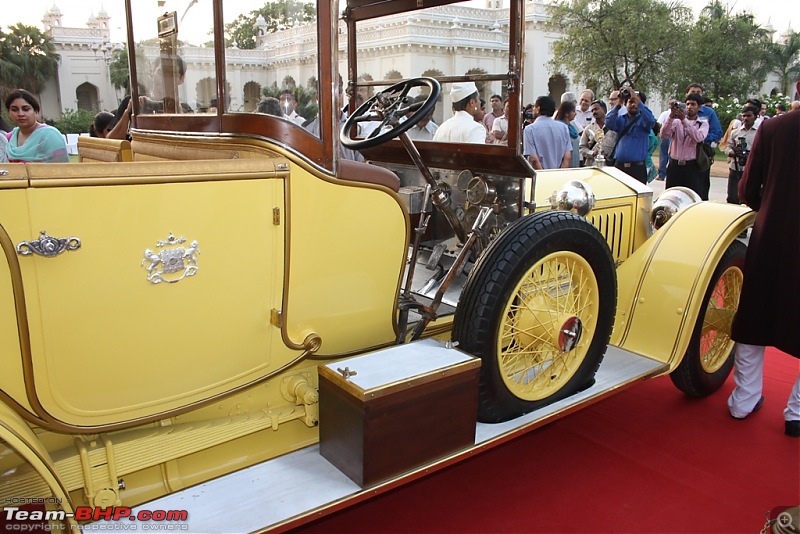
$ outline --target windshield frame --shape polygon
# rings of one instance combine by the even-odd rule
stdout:
[[[178,133],[186,135],[221,134],[241,134],[246,136],[267,138],[315,165],[335,174],[337,165],[334,148],[338,145],[338,132],[333,119],[333,76],[336,71],[335,55],[333,51],[337,49],[338,33],[330,28],[338,28],[338,21],[334,13],[338,13],[338,1],[316,0],[317,16],[319,103],[320,117],[331,117],[330,121],[320,121],[320,139],[302,128],[287,124],[284,120],[260,114],[252,114],[226,110],[220,105],[214,113],[142,114],[139,102],[140,96],[135,54],[129,54],[129,64],[131,80],[131,97],[133,101],[132,132],[135,138],[136,131],[151,133]],[[211,0],[213,11],[214,67],[217,101],[225,102],[227,79],[225,49],[224,0]],[[136,37],[132,23],[135,6],[133,0],[125,0],[128,50],[136,50]],[[236,3],[228,0],[232,8]]]
[[[220,106],[215,113],[195,114],[140,114],[135,54],[129,54],[133,108],[132,130],[135,141],[136,131],[152,133],[179,133],[183,135],[225,134],[267,139],[298,155],[313,165],[335,174],[339,157],[338,120],[335,116],[339,77],[338,47],[339,33],[339,1],[317,0],[319,107],[320,117],[330,118],[320,122],[320,138],[283,120],[270,116],[229,111]],[[473,145],[424,141],[415,143],[425,162],[432,167],[465,168],[485,172],[502,172],[509,175],[530,176],[533,170],[522,154],[522,132],[521,127],[524,32],[524,0],[509,0],[509,46],[507,72],[439,77],[441,83],[460,81],[500,81],[506,89],[510,108],[508,145]],[[379,17],[459,3],[459,0],[348,0],[341,16],[346,30],[347,50],[358,50],[356,23]],[[213,32],[217,100],[224,103],[227,83],[225,49],[224,0],[211,0],[214,21]],[[412,162],[399,140],[393,140],[380,146],[361,151],[367,159],[406,164]],[[354,97],[357,88],[382,85],[387,82],[357,80],[358,54],[348,53],[346,59],[347,78],[345,82],[351,99],[350,106],[355,106]],[[127,19],[128,50],[135,50],[136,37],[132,23],[134,7],[133,0],[125,0]],[[228,0],[230,8],[235,5]]]
[[[462,81],[502,81],[506,89],[510,107],[508,146],[433,142],[428,141],[414,143],[427,164],[434,167],[465,168],[483,172],[501,172],[512,175],[530,176],[533,170],[522,154],[522,132],[521,128],[523,63],[522,54],[524,47],[524,0],[509,0],[509,58],[506,73],[480,74],[435,77],[441,84]],[[388,2],[384,0],[348,0],[343,16],[347,31],[347,50],[358,50],[358,23],[377,18],[435,7],[461,3],[462,0],[395,0]],[[376,147],[362,150],[366,158],[395,163],[406,164],[412,162],[401,144],[397,139]],[[387,80],[373,81],[358,80],[358,54],[349,53],[347,58],[348,90],[351,99],[350,106],[355,106],[355,92],[360,87],[387,86],[395,82]]]

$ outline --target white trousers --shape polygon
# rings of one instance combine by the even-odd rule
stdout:
[[[751,413],[762,395],[763,383],[764,346],[750,345],[737,342],[735,352],[734,375],[735,387],[727,401],[731,415],[738,418],[746,417]],[[793,420],[800,420],[800,375],[798,375],[784,411],[784,419],[788,421]]]

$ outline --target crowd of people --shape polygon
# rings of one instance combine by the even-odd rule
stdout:
[[[627,85],[610,93],[607,100],[596,99],[593,91],[585,88],[577,98],[573,92],[564,92],[558,105],[550,96],[542,96],[523,110],[522,151],[535,169],[565,168],[596,165],[613,165],[643,183],[656,179],[666,181],[665,187],[684,186],[693,190],[706,201],[710,186],[710,170],[696,147],[703,144],[712,161],[717,145],[729,158],[728,202],[738,203],[737,187],[754,133],[766,117],[766,104],[750,99],[738,119],[732,121],[724,135],[717,116],[704,94],[703,87],[696,83],[690,85],[682,102],[670,100],[668,109],[656,119],[646,104],[646,95]],[[450,92],[453,114],[439,126],[433,119],[433,110],[407,133],[411,139],[450,142],[508,145],[510,106],[508,100],[496,94],[489,97],[489,111],[474,82],[452,83]],[[12,138],[11,128],[1,123],[0,160],[28,158],[32,161],[60,161],[66,158],[66,150],[32,156],[21,148],[31,132],[23,116],[18,115],[23,133]],[[126,97],[115,113],[101,112],[96,115],[90,129],[90,136],[124,140],[128,135],[132,109],[130,97]],[[257,112],[283,118],[312,131],[315,118],[307,119],[297,113],[298,99],[292,90],[283,90],[278,98],[265,97],[257,105]],[[33,94],[20,90],[10,95],[25,102],[14,106],[14,110],[24,108],[38,115],[39,105]],[[156,93],[140,97],[142,110],[154,109],[158,104]],[[185,63],[177,57],[175,81],[180,86],[185,76]],[[156,80],[161,65],[156,61],[153,75]],[[800,109],[800,101],[791,102],[790,110]],[[652,156],[658,149],[658,167],[653,164]],[[11,102],[7,99],[6,108],[11,117]],[[784,106],[777,106],[778,114],[785,113]],[[34,117],[37,129],[45,126]],[[50,143],[60,142],[51,134]],[[45,137],[46,129],[34,139]],[[348,157],[361,158],[356,154],[347,153]]]

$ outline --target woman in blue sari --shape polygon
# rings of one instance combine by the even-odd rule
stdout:
[[[32,93],[22,89],[17,89],[8,95],[5,101],[5,106],[11,120],[16,126],[8,136],[5,151],[7,162],[69,162],[65,139],[57,129],[42,123],[38,122],[39,102]]]
[[[4,119],[0,115],[0,163],[7,162],[6,149],[7,142],[12,128],[8,126]]]
[[[576,108],[575,103],[570,100],[563,100],[553,119],[563,121],[568,127],[572,148],[572,157],[570,167],[575,168],[580,167],[579,140],[579,133],[574,123],[574,119],[576,115]]]

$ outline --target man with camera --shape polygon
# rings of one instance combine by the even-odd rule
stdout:
[[[686,96],[685,103],[676,102],[672,105],[671,112],[660,131],[660,138],[665,139],[670,139],[669,155],[670,159],[667,169],[666,182],[666,188],[681,186],[687,187],[700,194],[703,183],[703,177],[704,171],[699,168],[697,160],[698,143],[702,143],[708,134],[709,126],[708,121],[699,119],[699,111],[703,104],[703,97],[697,94],[690,94]]]
[[[711,106],[705,102],[705,92],[703,87],[698,83],[692,83],[687,87],[686,95],[692,94],[696,94],[702,97],[704,101],[698,113],[699,120],[708,122],[709,127],[707,136],[703,143],[715,149],[722,138],[723,133],[721,127],[718,116]],[[703,172],[701,187],[699,193],[702,200],[708,200],[710,187],[710,178],[711,166]]]
[[[606,123],[610,129],[616,132],[616,145],[613,151],[614,166],[643,183],[647,184],[647,174],[646,161],[649,145],[649,135],[655,123],[655,119],[651,111],[644,104],[646,98],[644,94],[636,91],[631,86],[623,86],[619,91],[619,103],[607,114]]]
[[[725,153],[728,157],[729,169],[729,174],[727,188],[727,203],[740,204],[738,189],[739,182],[741,178],[756,134],[755,121],[759,111],[755,106],[747,105],[742,112],[741,126],[733,129],[728,137]]]

